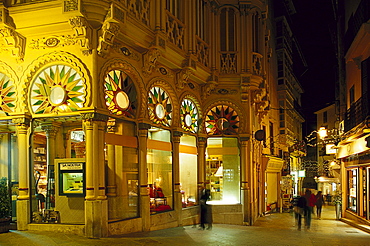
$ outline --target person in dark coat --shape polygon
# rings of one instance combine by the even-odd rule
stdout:
[[[302,196],[298,196],[294,198],[293,204],[294,208],[293,208],[295,215],[296,223],[298,226],[298,230],[301,230],[302,221],[302,217],[304,216],[305,209],[307,202],[305,196],[304,198],[304,194],[300,195]]]
[[[205,189],[200,199],[200,226],[203,231],[205,228],[205,224],[209,225],[208,226],[207,228],[208,230],[212,228],[212,218],[211,209],[207,202],[210,198],[210,191],[209,189]]]
[[[319,191],[316,196],[316,204],[315,202],[317,214],[317,219],[321,219],[321,215],[322,207],[324,203],[324,199],[322,193],[322,191]]]

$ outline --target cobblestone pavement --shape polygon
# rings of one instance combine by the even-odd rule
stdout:
[[[300,232],[295,225],[294,217],[292,213],[273,213],[264,217],[259,218],[253,226],[243,226],[215,224],[211,230],[199,230],[199,227],[188,226],[166,229],[157,231],[137,233],[126,235],[97,239],[89,239],[82,236],[61,233],[26,231],[11,231],[7,233],[0,234],[0,245],[7,245],[11,246],[16,245],[24,246],[35,245],[41,245],[45,246],[54,245],[120,245],[128,246],[149,245],[169,245],[173,246],[182,245],[209,245],[213,246],[218,245],[264,245],[262,246],[271,245],[275,246],[286,245],[322,245],[326,246],[343,245],[347,246],[354,245],[358,246],[362,245],[370,246],[370,234],[364,232],[348,225],[340,221],[335,220],[334,207],[330,206],[323,207],[322,220],[316,220],[314,214],[310,230],[302,229]]]

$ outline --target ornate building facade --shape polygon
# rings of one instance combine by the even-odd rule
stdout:
[[[0,5],[0,78],[2,93],[0,122],[1,142],[1,175],[8,177],[12,188],[13,219],[17,222],[17,230],[63,230],[94,237],[160,229],[198,222],[198,197],[204,189],[210,189],[214,223],[220,223],[252,225],[260,215],[266,212],[265,182],[269,183],[263,159],[264,154],[270,155],[273,162],[285,163],[280,154],[284,144],[277,140],[274,148],[268,148],[265,143],[266,136],[274,138],[279,130],[279,112],[269,109],[278,107],[277,80],[277,59],[275,51],[275,22],[271,15],[271,6],[264,1],[162,0],[151,1],[141,0],[73,0],[9,0]],[[281,206],[279,186],[281,175],[274,179],[277,206]],[[281,173],[281,167],[276,167],[276,173]]]

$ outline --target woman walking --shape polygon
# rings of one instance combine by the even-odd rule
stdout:
[[[319,191],[316,196],[315,199],[316,197],[316,203],[315,203],[317,211],[317,219],[321,219],[321,215],[322,207],[324,203],[322,192],[323,191]]]

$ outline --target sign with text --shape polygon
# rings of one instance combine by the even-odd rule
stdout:
[[[66,163],[59,163],[60,167],[60,170],[82,170],[83,168],[83,163],[81,162],[70,162]]]

